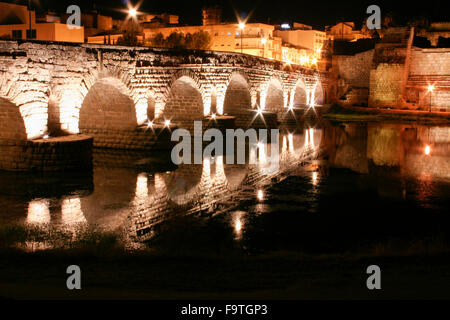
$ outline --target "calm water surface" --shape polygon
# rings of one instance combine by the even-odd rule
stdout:
[[[322,121],[296,128],[284,128],[280,130],[280,167],[274,171],[268,155],[270,147],[254,150],[249,156],[258,160],[254,165],[227,165],[223,156],[203,160],[203,165],[172,165],[168,154],[146,154],[121,151],[95,151],[93,173],[37,174],[0,173],[0,223],[48,227],[64,230],[74,230],[88,226],[115,232],[130,246],[148,246],[176,252],[215,252],[226,254],[231,251],[264,252],[275,250],[295,250],[314,253],[333,253],[364,250],[376,250],[381,246],[389,246],[404,250],[416,245],[448,243],[450,231],[450,127],[386,123],[343,123],[335,124]]]

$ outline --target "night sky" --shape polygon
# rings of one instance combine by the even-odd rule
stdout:
[[[271,1],[263,0],[175,0],[143,0],[140,9],[143,11],[161,13],[165,12],[180,15],[180,23],[197,25],[201,24],[201,8],[206,4],[212,5],[219,4],[224,9],[223,20],[231,22],[235,21],[234,7],[240,15],[246,16],[253,11],[251,22],[262,22],[279,23],[296,21],[321,28],[325,25],[331,25],[341,21],[355,21],[358,27],[367,16],[366,9],[371,4],[379,5],[383,14],[388,12],[392,13],[398,23],[403,23],[413,18],[427,17],[434,21],[450,21],[448,14],[450,5],[448,0],[397,1],[377,0],[351,0],[343,1],[333,0],[285,1],[275,0]],[[126,7],[127,0],[33,0],[34,5],[55,10],[64,11],[68,5],[77,4],[85,11],[92,9],[94,2],[99,12],[111,14],[111,9],[115,8],[119,9]],[[11,0],[7,2],[26,3],[26,0]],[[130,3],[137,4],[139,0]]]

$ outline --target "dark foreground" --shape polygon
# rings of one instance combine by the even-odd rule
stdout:
[[[450,259],[449,254],[381,257],[376,256],[356,258],[341,256],[306,257],[293,253],[279,253],[254,257],[249,256],[231,257],[173,257],[148,254],[104,256],[72,253],[51,252],[30,254],[16,252],[8,254],[8,259],[2,259],[0,266],[0,294],[1,298],[26,299],[211,299],[424,299],[450,299],[450,275],[449,269]],[[82,268],[82,289],[70,291],[66,287],[66,277],[65,270],[69,264],[77,263]],[[366,286],[367,276],[365,270],[370,264],[379,264],[382,268],[382,289],[377,291],[369,291]]]

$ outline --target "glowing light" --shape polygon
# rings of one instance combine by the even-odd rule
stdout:
[[[83,224],[87,222],[87,221],[81,209],[81,203],[80,198],[67,198],[63,200],[61,207],[61,213],[62,223],[67,226],[71,226],[79,224]]]
[[[132,17],[136,17],[137,13],[137,10],[134,8],[130,8],[129,11],[129,15]]]
[[[430,155],[431,151],[431,147],[428,145],[427,144],[424,151],[425,155]]]
[[[264,46],[267,42],[267,39],[266,38],[262,38],[261,41],[261,42]]]
[[[435,88],[434,85],[429,85],[428,87],[428,91],[431,92],[433,92]]]
[[[144,199],[148,197],[148,177],[146,173],[140,173],[137,178],[136,187],[135,196],[140,199]]]
[[[147,99],[140,99],[136,104],[136,114],[137,124],[140,125],[144,124],[148,118],[147,110],[148,106],[148,102]]]
[[[245,23],[244,22],[240,22],[239,25],[239,29],[243,30],[244,28],[245,30]]]
[[[244,228],[245,223],[244,216],[247,213],[242,211],[237,211],[232,213],[231,221],[234,231],[236,240],[240,240],[242,237],[242,232]]]
[[[216,114],[213,113],[211,116],[212,119],[216,119]]]
[[[312,61],[313,66],[315,64],[317,64],[317,58],[313,58]]]
[[[258,108],[257,110],[257,114],[260,115],[262,115],[263,111],[261,108]]]
[[[49,201],[47,200],[43,200],[39,199],[41,200],[32,200],[29,204],[28,206],[27,223],[34,224],[45,224],[50,222]]]
[[[263,190],[258,190],[257,193],[257,198],[260,202],[261,201],[264,199],[264,195]]]
[[[318,174],[317,172],[313,172],[312,177],[312,181],[314,186],[315,185],[317,184]]]
[[[289,150],[290,152],[294,152],[293,134],[289,133],[288,136],[288,140]]]
[[[313,128],[309,128],[309,133],[310,143],[313,148],[314,146],[314,130]]]
[[[171,123],[171,121],[169,120],[165,120],[164,124],[165,122],[165,126],[169,127]]]
[[[43,139],[49,139],[49,135],[47,134],[46,133],[43,137]]]
[[[282,24],[281,25],[281,29],[290,29],[290,24],[286,23]]]
[[[148,123],[148,127],[153,127],[153,121],[149,121]]]
[[[240,231],[241,233],[242,227],[242,221],[241,223],[240,219],[236,219],[235,224],[235,231],[239,233]]]

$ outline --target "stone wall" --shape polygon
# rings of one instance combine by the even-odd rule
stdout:
[[[32,141],[28,141],[0,140],[0,170],[23,171],[29,170],[42,171],[68,171],[92,168],[92,156],[93,140],[90,136],[77,135],[75,136],[57,138],[46,140],[41,139]]]
[[[450,111],[450,48],[444,48],[428,49],[414,48],[411,51],[411,60],[407,88],[407,102],[411,104],[417,109],[427,110],[438,111]],[[434,91],[430,94],[427,89],[429,85],[434,85]]]
[[[341,55],[333,57],[333,72],[337,80],[337,86],[335,94],[340,104],[345,105],[367,105],[370,80],[370,72],[373,58],[374,50],[371,50],[353,55]]]
[[[300,82],[310,88],[319,87],[321,91],[328,89],[328,73],[293,65],[287,68],[283,63],[248,55],[220,52],[182,51],[137,47],[125,47],[87,44],[55,43],[32,41],[0,41],[0,119],[9,125],[0,128],[0,140],[13,138],[23,143],[49,135],[52,137],[84,133],[94,136],[94,145],[107,148],[146,149],[158,145],[148,133],[142,133],[138,128],[150,119],[160,123],[169,118],[175,126],[191,128],[193,120],[202,120],[203,116],[211,113],[211,105],[220,113],[226,113],[225,109],[230,109],[246,115],[235,123],[244,127],[249,125],[249,111],[257,107],[258,97],[269,97],[269,104],[287,108],[286,98]],[[278,82],[282,91],[268,91],[274,81]],[[235,77],[242,79],[239,89],[235,87]],[[189,83],[190,87],[186,92],[186,87],[183,83]]]
[[[404,64],[398,64],[380,63],[374,70],[371,70],[370,79],[369,107],[385,107],[396,108],[402,105],[402,94],[403,80]]]
[[[450,111],[450,73],[450,49],[446,48],[420,49],[412,46],[412,31],[404,28],[394,28],[385,35],[382,41],[377,44],[375,49],[353,55],[334,55],[332,72],[336,85],[337,102],[343,105],[366,105],[379,108],[391,108],[419,110],[429,110],[431,97],[431,111]],[[434,90],[431,96],[427,89],[430,84],[434,85]]]

